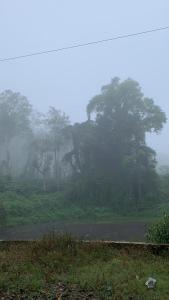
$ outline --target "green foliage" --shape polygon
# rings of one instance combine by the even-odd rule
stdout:
[[[61,220],[67,217],[72,209],[68,210],[64,209],[65,203],[63,197],[60,193],[46,194],[32,194],[28,196],[24,196],[24,195],[13,192],[6,192],[4,193],[0,193],[0,201],[3,201],[5,210],[8,216],[8,220],[7,225],[12,225],[21,224],[45,222]],[[71,213],[70,216],[71,219]]]
[[[101,208],[106,207],[112,211],[116,214],[125,215],[130,215],[131,212],[136,214],[140,212],[152,209],[152,207],[159,207],[159,194],[156,188],[156,192],[149,190],[144,196],[139,203],[139,208],[135,205],[136,199],[133,197],[129,197],[128,192],[126,189],[126,186],[120,185],[119,186],[113,183],[111,177],[89,178],[79,176],[79,178],[77,178],[68,183],[67,182],[65,196],[69,202],[81,207],[85,209],[86,205],[92,208],[95,207],[99,207]]]
[[[0,176],[0,189],[1,193],[9,192],[13,192],[19,195],[25,196],[26,197],[31,195],[35,193],[42,193],[43,189],[42,188],[42,182],[39,180],[33,180],[21,178],[16,178],[9,176]]]
[[[58,299],[62,298],[69,299],[101,299],[105,300],[114,299],[137,299],[152,300],[156,299],[161,300],[168,299],[169,290],[168,279],[169,258],[168,255],[162,255],[155,256],[148,252],[145,247],[141,250],[130,248],[123,248],[119,249],[98,243],[86,244],[76,240],[68,236],[57,236],[51,235],[41,241],[14,243],[9,244],[1,243],[0,252],[0,298],[5,299]],[[148,290],[145,286],[145,282],[150,275],[156,278],[157,282],[156,288],[152,290]]]
[[[167,214],[164,214],[163,218],[149,227],[147,234],[147,240],[151,242],[159,243],[164,244],[169,244],[169,213],[165,213]]]
[[[84,198],[88,199],[93,204],[95,200],[100,202],[99,196],[102,197],[102,201],[108,205],[112,202],[114,208],[119,206],[127,208],[127,202],[129,207],[139,209],[145,204],[144,201],[154,198],[155,203],[158,198],[158,193],[159,179],[156,173],[156,161],[155,152],[147,146],[145,138],[147,132],[159,132],[166,121],[166,117],[163,111],[150,99],[143,96],[141,89],[138,83],[130,79],[120,82],[119,78],[114,78],[109,85],[103,87],[100,95],[95,96],[89,103],[87,107],[88,121],[81,124],[75,124],[71,129],[73,144],[73,150],[64,157],[71,165],[74,175],[79,185],[79,188],[75,186],[75,197],[80,199],[80,195],[79,191],[81,190],[81,198],[84,203]],[[92,112],[94,112],[94,116],[92,120]]]
[[[30,160],[27,166],[26,172],[28,179],[32,177],[36,180],[37,178],[41,179],[42,183],[42,188],[44,192],[48,191],[52,181],[55,181],[55,190],[59,189],[63,179],[62,162],[62,158],[64,150],[67,144],[67,140],[64,133],[64,129],[69,125],[69,120],[67,116],[63,113],[51,107],[48,113],[42,117],[40,116],[39,124],[41,124],[42,128],[34,134],[30,148]]]
[[[0,207],[3,217],[0,225],[16,225],[38,223],[58,222],[93,223],[114,223],[134,221],[143,221],[145,222],[157,219],[160,215],[162,211],[162,208],[158,206],[144,208],[139,212],[126,209],[120,209],[121,199],[119,201],[119,209],[107,205],[98,203],[95,200],[95,204],[86,202],[82,203],[80,200],[76,202],[66,197],[65,193],[61,192],[43,194],[45,193],[31,193],[26,195],[12,191],[8,192],[0,192],[0,203],[2,203],[2,211]],[[128,203],[126,205],[127,208]]]
[[[18,93],[15,93],[9,90],[6,90],[0,94],[0,133],[1,143],[5,142],[9,142],[13,137],[17,135],[17,136],[24,133],[30,129],[30,119],[29,119],[31,112],[32,108],[27,99],[27,98]]]
[[[163,191],[162,200],[168,192],[167,187],[168,176],[164,175],[161,181],[156,171],[156,154],[146,143],[146,132],[160,132],[166,120],[165,113],[155,104],[153,100],[144,96],[138,83],[130,78],[121,82],[119,78],[113,78],[110,84],[102,87],[100,94],[91,99],[87,107],[88,121],[71,125],[67,116],[52,106],[46,115],[39,114],[33,122],[32,108],[26,97],[8,90],[0,94],[0,190],[8,198],[11,191],[11,198],[15,198],[18,206],[22,202],[28,204],[28,198],[32,206],[36,197],[44,203],[49,203],[46,194],[56,192],[56,197],[52,203],[56,202],[56,206],[53,211],[52,221],[55,215],[64,218],[66,212],[61,209],[56,213],[58,202],[58,192],[64,191],[63,204],[70,205],[72,211],[78,207],[79,211],[88,207],[104,207],[111,208],[115,214],[121,212],[125,213],[141,211],[157,204],[160,192]],[[22,170],[17,174],[18,167],[15,161],[15,156],[18,148],[13,150],[12,143],[19,143],[19,138],[22,139],[20,151],[23,155]],[[24,220],[25,216],[23,211],[21,216]],[[53,195],[48,197],[53,200]],[[18,159],[20,164],[20,156]]]
[[[18,93],[15,93],[9,90],[0,93],[0,144],[1,150],[0,155],[1,153],[0,162],[0,175],[11,175],[11,161],[12,161],[11,157],[13,153],[13,150],[11,146],[12,140],[19,137],[23,139],[24,134],[27,137],[31,135],[30,122],[30,115],[32,110],[31,106],[28,101],[27,98]]]

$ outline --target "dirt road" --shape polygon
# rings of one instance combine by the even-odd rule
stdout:
[[[17,227],[1,228],[0,231],[0,240],[25,240],[38,239],[42,237],[43,235],[53,231],[60,233],[69,233],[74,236],[89,240],[94,239],[94,240],[101,239],[105,240],[124,241],[145,241],[145,235],[147,224],[140,222],[131,223],[125,223],[103,224],[73,224],[53,223],[41,224],[25,225],[15,226]]]

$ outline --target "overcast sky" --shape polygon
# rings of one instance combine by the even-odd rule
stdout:
[[[22,60],[0,63],[0,91],[7,89],[20,92],[26,96],[36,109],[45,112],[50,105],[64,111],[69,115],[72,122],[79,122],[86,118],[85,108],[89,100],[100,91],[101,86],[108,83],[115,76],[125,79],[131,77],[139,82],[146,96],[153,98],[169,116],[169,30],[150,34],[140,37],[130,38],[93,46],[28,58]],[[109,38],[120,34],[126,34],[158,27],[169,26],[169,0],[142,0],[138,1],[132,0],[103,0],[1,0],[0,5],[0,58],[25,54],[38,51],[58,48],[77,43],[84,43],[89,41]],[[169,153],[169,124],[167,124],[161,134],[150,138],[151,145],[158,151],[164,153]]]

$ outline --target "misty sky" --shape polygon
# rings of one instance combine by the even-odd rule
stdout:
[[[65,111],[70,117],[72,122],[84,121],[86,117],[85,109],[88,102],[95,94],[99,93],[101,86],[110,82],[111,78],[117,76],[124,80],[129,77],[139,81],[145,95],[154,99],[169,116],[169,30],[143,36],[115,41],[103,44],[35,57],[14,61],[0,63],[0,91],[7,89],[20,92],[26,96],[36,109],[45,112],[49,106],[54,106],[58,109]],[[54,49],[76,43],[84,43],[89,41],[109,38],[118,35],[142,31],[157,27],[169,26],[169,0],[142,0],[138,1],[132,0],[117,0],[70,0],[0,0],[0,58],[25,54],[42,50]],[[157,151],[169,154],[169,122],[161,134],[150,139],[150,143]]]

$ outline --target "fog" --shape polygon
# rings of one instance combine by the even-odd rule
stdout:
[[[167,262],[169,264],[168,248],[169,242],[169,57],[169,0],[116,1],[110,0],[35,0],[0,0],[0,7],[0,257],[0,299],[151,299],[169,299]]]
[[[54,106],[69,115],[72,122],[79,122],[86,119],[85,109],[87,104],[92,97],[100,92],[101,86],[110,82],[111,78],[118,76],[123,80],[129,77],[139,82],[146,96],[154,99],[155,103],[159,104],[164,111],[169,114],[168,90],[169,64],[168,56],[169,46],[168,31],[164,31],[145,35],[82,48],[23,59],[1,63],[0,74],[0,90],[9,89],[23,93],[38,111],[46,112],[49,106]],[[168,25],[169,4],[167,0],[157,1],[109,1],[88,1],[51,1],[34,0],[24,1],[12,1],[6,0],[1,2],[0,7],[1,14],[0,21],[1,51],[0,56],[2,58],[44,50],[59,48],[77,43],[84,43],[90,41],[109,38],[114,36],[142,31]],[[151,146],[160,153],[168,154],[169,150],[168,135],[169,125],[167,124],[160,135],[149,137],[148,140]]]
[[[91,0],[81,1],[7,0],[1,0],[0,5],[0,35],[1,39],[0,56],[0,240],[35,239],[51,232],[69,233],[84,239],[98,239],[134,241],[145,241],[145,235],[149,230],[149,224],[161,218],[165,210],[167,223],[163,222],[168,229],[169,185],[169,145],[168,141],[169,125],[169,93],[168,89],[169,67],[168,55],[169,51],[169,4],[168,0],[154,1],[133,1]],[[153,30],[154,32],[127,37],[101,43],[90,44],[90,42],[108,39]],[[60,51],[49,52],[53,49],[67,48],[79,44],[84,46]],[[146,234],[149,241],[159,242],[161,234],[154,237]],[[30,53],[46,52],[50,53],[29,56]],[[169,242],[169,237],[165,235],[162,243]],[[27,55],[18,59],[4,60],[4,59]],[[166,26],[165,30],[154,30]]]

